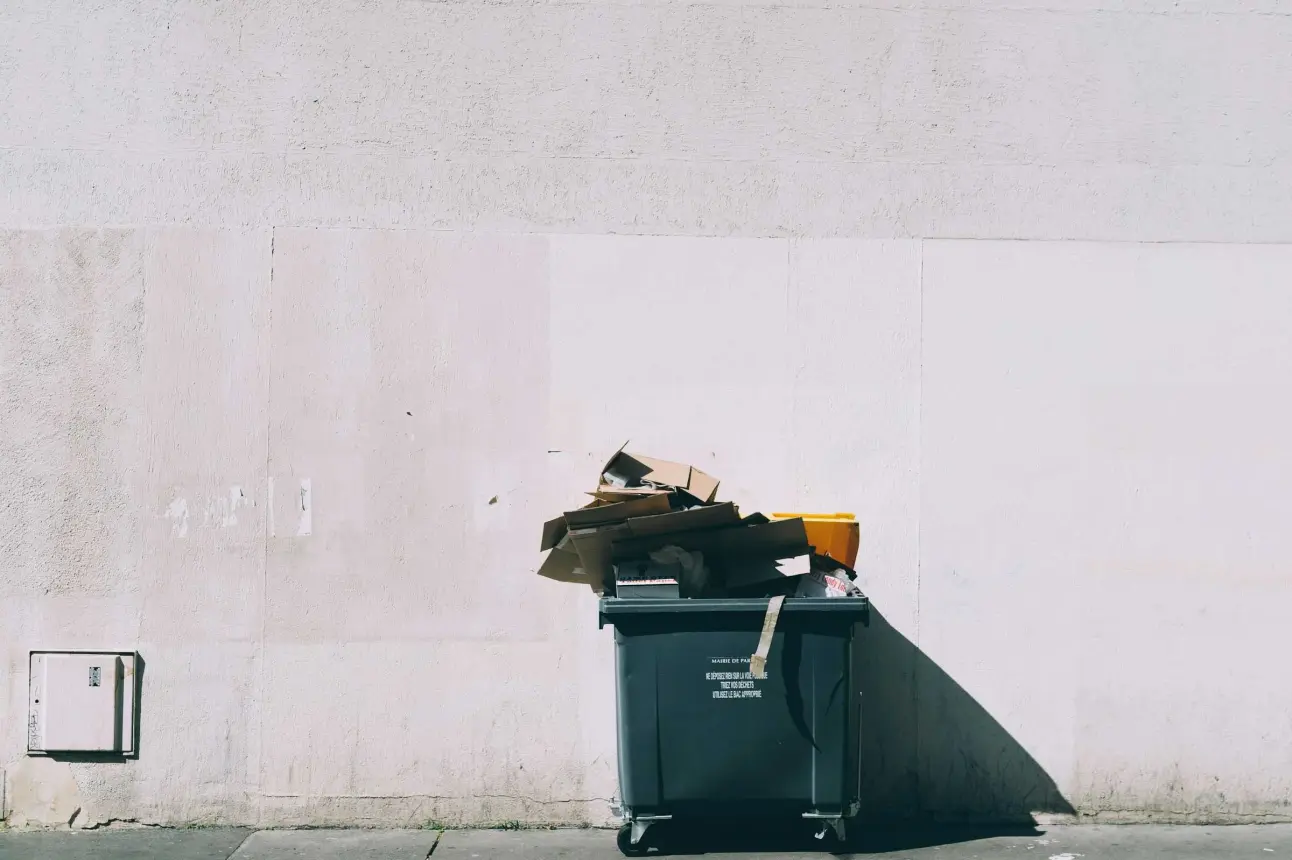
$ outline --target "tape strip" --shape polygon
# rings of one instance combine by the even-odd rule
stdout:
[[[781,595],[770,599],[767,608],[757,649],[750,659],[751,674],[754,678],[763,679],[767,678],[766,669],[766,662],[772,642],[775,629],[785,597]]]

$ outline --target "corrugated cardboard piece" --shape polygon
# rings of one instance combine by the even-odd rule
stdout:
[[[563,518],[569,528],[584,528],[599,525],[620,522],[635,517],[645,517],[651,515],[666,515],[670,510],[670,504],[666,494],[657,494],[627,501],[590,506],[566,513]]]
[[[611,456],[602,469],[597,489],[593,494],[601,499],[618,501],[623,497],[665,491],[669,488],[685,492],[699,502],[710,503],[715,500],[719,481],[693,466],[625,452],[626,443]]]
[[[540,547],[549,553],[537,573],[557,581],[585,584],[597,593],[615,593],[621,583],[634,598],[664,597],[670,594],[699,598],[729,596],[764,597],[851,596],[855,591],[850,570],[836,572],[834,565],[820,570],[802,518],[769,520],[759,513],[742,517],[735,503],[715,501],[719,480],[692,466],[633,453],[620,448],[606,461],[599,474],[593,501],[544,523]],[[774,631],[776,610],[768,614]]]
[[[568,535],[563,535],[560,541],[553,546],[537,572],[541,576],[561,582],[590,584],[590,579],[581,566],[581,561]]]
[[[727,502],[704,507],[697,507],[681,511],[665,512],[650,516],[638,516],[629,522],[633,537],[647,537],[733,525],[739,522],[739,516],[734,504]]]
[[[771,560],[796,557],[810,551],[802,520],[786,520],[745,526],[739,520],[732,520],[726,528],[694,529],[678,529],[682,534],[654,535],[639,537],[635,535],[616,546],[616,557],[626,557],[646,553],[668,543],[690,550],[700,551],[710,556],[734,559],[763,558]],[[715,508],[702,508],[697,511],[711,511]]]
[[[601,592],[606,584],[613,577],[612,556],[614,543],[631,535],[627,522],[584,529],[571,530],[569,535],[587,576],[589,585],[597,592]]]
[[[550,553],[538,572],[545,577],[565,582],[584,582],[599,593],[613,577],[612,551],[615,544],[622,539],[648,536],[662,539],[651,547],[652,551],[666,545],[670,533],[736,523],[739,519],[733,504],[713,505],[719,481],[690,465],[625,452],[623,445],[602,466],[593,502],[544,523],[540,547]]]

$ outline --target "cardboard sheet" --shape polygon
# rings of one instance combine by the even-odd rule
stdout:
[[[564,521],[569,528],[584,528],[604,524],[620,522],[632,517],[641,517],[653,515],[667,515],[670,510],[670,504],[667,494],[654,494],[626,501],[601,504],[595,507],[588,507],[564,513]]]
[[[737,524],[726,527],[689,530],[662,536],[632,537],[616,545],[614,552],[616,558],[626,558],[647,553],[669,543],[691,550],[698,550],[714,561],[742,559],[790,559],[804,554],[810,551],[802,520],[784,520],[748,526]]]
[[[602,468],[596,494],[608,494],[625,493],[638,488],[633,484],[662,485],[686,492],[700,502],[709,503],[715,499],[719,483],[717,479],[690,465],[625,452],[626,442],[606,462]]]
[[[728,503],[633,518],[629,523],[633,537],[645,537],[735,525],[740,520],[734,504]]]
[[[629,525],[621,523],[616,525],[605,525],[594,528],[571,530],[569,535],[587,576],[587,580],[594,590],[601,591],[613,575],[612,556],[613,547],[617,541],[630,536]]]

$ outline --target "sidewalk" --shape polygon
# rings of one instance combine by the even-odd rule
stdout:
[[[438,860],[597,860],[619,857],[613,831],[475,831],[343,830],[259,831],[220,828],[178,829],[142,828],[95,831],[26,832],[0,831],[0,860],[420,860],[432,856]],[[1292,858],[1292,825],[1216,827],[1091,826],[1046,827],[1023,835],[989,836],[962,831],[881,832],[867,835],[855,856],[931,860],[1194,860]],[[810,851],[811,844],[754,846],[773,850],[754,853],[731,853],[732,845],[719,846],[704,837],[676,847],[677,853],[718,858],[760,858],[764,860],[817,860],[829,856]]]

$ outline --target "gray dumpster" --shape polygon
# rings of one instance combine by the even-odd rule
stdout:
[[[792,598],[784,601],[762,680],[750,675],[750,657],[757,647],[768,599],[604,599],[600,602],[600,624],[614,626],[616,650],[619,774],[624,826],[619,835],[619,848],[630,857],[648,852],[653,836],[647,836],[654,823],[677,818],[790,816],[820,820],[822,837],[843,841],[847,821],[858,812],[860,701],[855,656],[857,625],[869,622],[869,602],[864,598]]]

